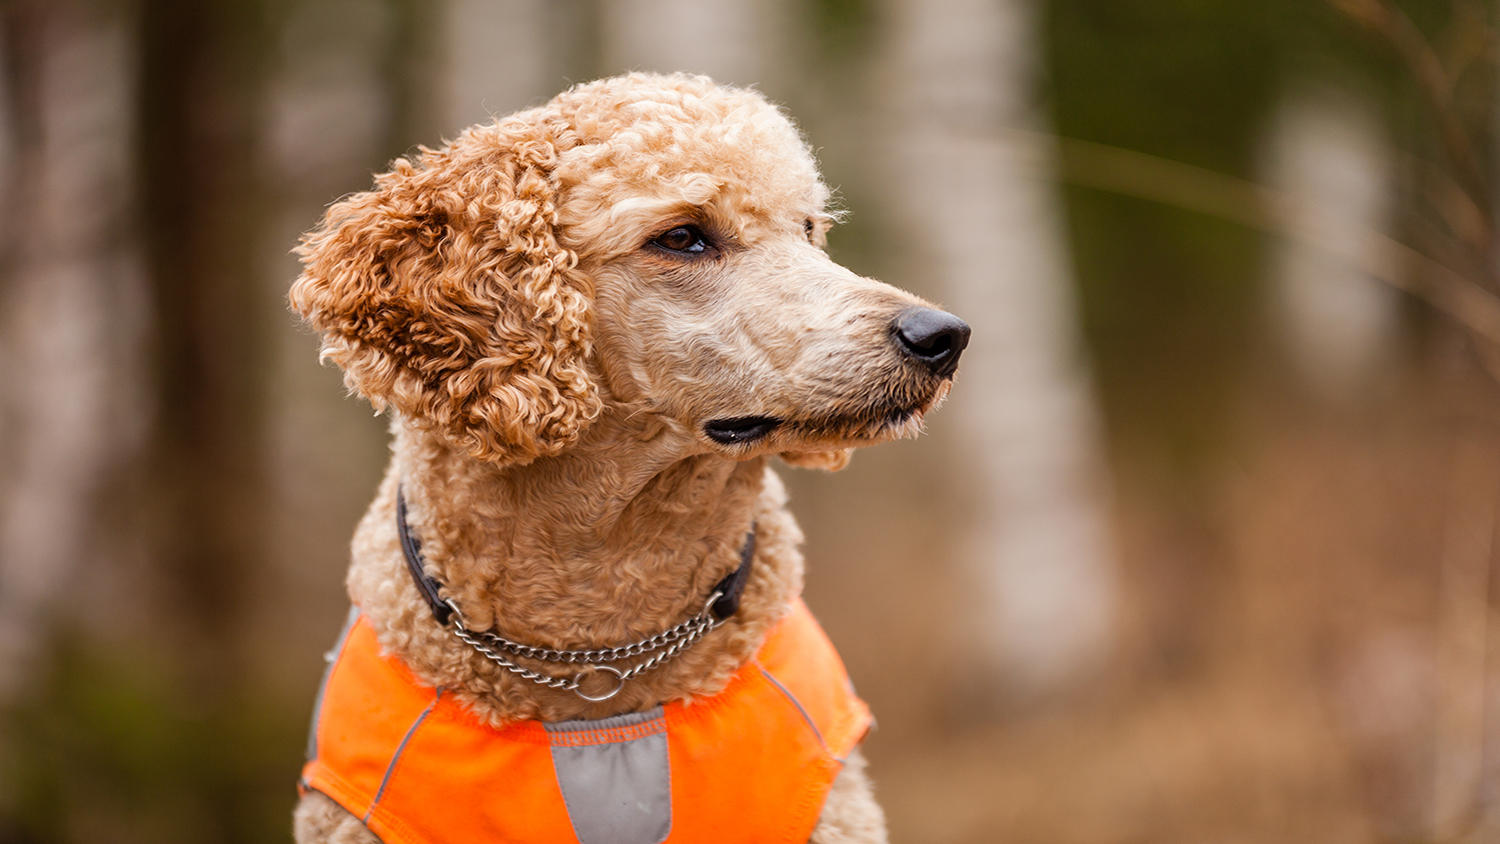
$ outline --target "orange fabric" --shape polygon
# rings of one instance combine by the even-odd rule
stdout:
[[[325,681],[315,724],[315,755],[303,769],[302,786],[323,792],[360,819],[387,844],[445,844],[449,842],[568,842],[577,841],[553,766],[552,744],[592,744],[601,736],[584,733],[549,733],[540,722],[518,722],[496,729],[486,725],[446,693],[421,685],[398,659],[382,657],[369,622],[361,616],[350,631]],[[666,732],[670,772],[671,828],[665,842],[806,842],[845,756],[863,739],[872,721],[867,706],[854,694],[838,655],[801,600],[771,632],[758,653],[719,695],[690,704],[667,704],[661,721],[616,730]]]

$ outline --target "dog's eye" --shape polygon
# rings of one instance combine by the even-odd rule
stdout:
[[[660,235],[650,242],[654,245],[670,251],[691,254],[700,254],[706,252],[709,247],[707,240],[701,231],[693,226],[681,226],[672,229]]]
[[[810,217],[804,221],[804,226],[803,226],[806,237],[810,243],[816,243],[815,234],[815,226],[814,222]]]

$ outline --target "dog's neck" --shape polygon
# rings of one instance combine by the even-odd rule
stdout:
[[[602,425],[563,455],[520,466],[478,462],[436,433],[397,427],[398,470],[411,507],[412,527],[422,541],[426,557],[473,629],[493,629],[553,647],[594,647],[649,634],[678,621],[683,609],[697,610],[714,583],[734,568],[762,482],[764,459],[736,462],[714,455],[683,456],[680,439],[664,431],[655,436],[614,431]]]
[[[383,648],[404,661],[425,684],[452,689],[477,713],[495,723],[521,718],[558,720],[640,710],[664,701],[716,693],[752,655],[767,631],[801,590],[800,533],[785,506],[785,492],[762,458],[736,462],[709,455],[681,456],[681,446],[638,429],[629,438],[604,430],[569,449],[566,456],[511,467],[477,461],[439,435],[396,425],[396,457],[354,540],[349,594],[374,624]],[[698,613],[716,584],[738,566],[747,529],[756,524],[756,552],[738,612],[729,621],[675,659],[638,677],[606,704],[589,704],[571,692],[543,688],[496,667],[437,623],[405,567],[396,527],[397,487],[405,492],[412,530],[431,571],[460,607],[466,626],[537,646],[572,649],[619,645],[657,634]]]

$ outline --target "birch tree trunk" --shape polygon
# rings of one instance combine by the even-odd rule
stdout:
[[[1343,222],[1347,243],[1329,243],[1323,250],[1301,242],[1279,241],[1272,251],[1271,278],[1276,295],[1273,323],[1278,326],[1295,366],[1314,389],[1331,398],[1347,401],[1359,396],[1390,360],[1398,331],[1397,291],[1360,271],[1361,264],[1336,257],[1368,250],[1369,238],[1359,237],[1364,231],[1387,232],[1393,197],[1392,170],[1373,105],[1344,90],[1326,86],[1288,91],[1272,119],[1264,165],[1266,184],[1293,199],[1292,208],[1319,208]],[[1313,222],[1292,220],[1289,225],[1311,231]],[[1368,263],[1378,263],[1381,256],[1371,255]]]
[[[890,4],[890,82],[885,86],[896,131],[888,158],[902,201],[907,231],[922,256],[921,267],[946,302],[975,328],[952,404],[966,431],[962,448],[973,474],[976,522],[966,528],[965,573],[973,598],[956,632],[988,671],[984,685],[1027,695],[1063,688],[1096,666],[1109,647],[1115,603],[1115,579],[1104,503],[1105,475],[1089,375],[1080,353],[1070,270],[1045,135],[1046,119],[1036,108],[1037,42],[1033,5],[1022,0],[936,0]]]
[[[385,425],[361,399],[346,396],[338,368],[319,364],[317,338],[299,326],[286,304],[287,290],[301,268],[292,250],[301,234],[317,224],[328,204],[345,194],[372,187],[373,173],[385,169],[393,153],[424,139],[408,124],[415,109],[400,100],[412,88],[430,89],[431,80],[408,81],[403,77],[422,62],[408,53],[427,33],[403,31],[402,4],[383,0],[303,0],[286,8],[276,27],[277,50],[268,72],[256,157],[260,177],[269,195],[266,230],[257,244],[258,302],[274,322],[267,334],[270,350],[264,412],[267,421],[264,455],[269,491],[266,550],[246,634],[259,646],[250,652],[262,690],[281,694],[290,706],[304,706],[307,676],[317,676],[320,654],[337,631],[348,605],[343,584],[351,534],[373,491],[388,453]]]
[[[764,86],[785,27],[780,4],[771,0],[614,0],[601,4],[603,41],[601,48],[607,74],[639,69],[664,72],[681,71],[706,74],[721,83]]]
[[[47,637],[58,603],[80,618],[86,559],[103,557],[87,570],[92,577],[108,571],[121,550],[99,533],[100,495],[107,478],[142,441],[146,419],[141,392],[146,315],[140,257],[129,238],[135,63],[130,21],[123,15],[62,4],[25,3],[6,9],[3,48],[16,77],[8,88],[20,96],[0,110],[5,165],[0,200],[6,218],[2,242],[5,284],[0,290],[0,345],[5,363],[0,380],[0,703],[25,681],[31,658]],[[71,600],[61,600],[71,583]]]
[[[548,56],[562,39],[548,26],[548,4],[542,0],[448,0],[444,7],[443,54],[446,59],[441,90],[446,104],[443,115],[445,137],[450,137],[469,125],[497,116],[502,116],[550,97],[560,85],[549,77],[552,68]]]

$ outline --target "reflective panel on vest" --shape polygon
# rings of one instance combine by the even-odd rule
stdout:
[[[545,724],[557,778],[572,826],[580,844],[661,844],[671,831],[671,795],[666,723],[662,707],[650,711],[595,720],[580,720]]]

